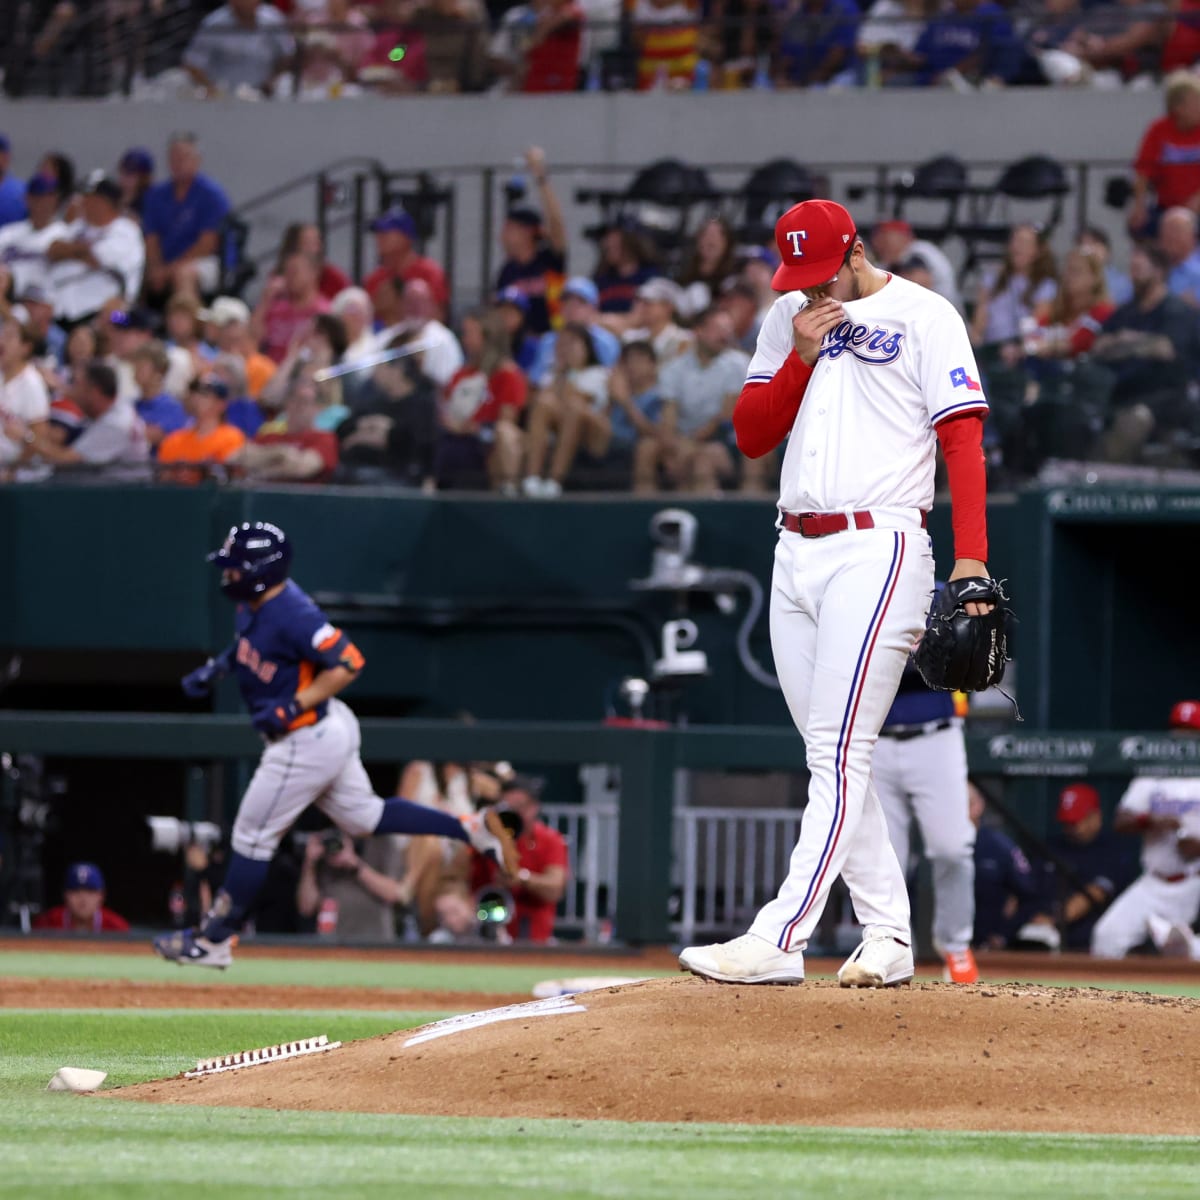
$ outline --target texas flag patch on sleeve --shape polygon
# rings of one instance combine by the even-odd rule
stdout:
[[[966,387],[968,391],[981,391],[981,385],[979,381],[972,378],[963,367],[960,367],[950,370],[950,380],[954,388]]]

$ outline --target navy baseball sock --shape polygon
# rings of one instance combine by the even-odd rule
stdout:
[[[251,859],[233,850],[223,883],[199,931],[199,935],[214,943],[223,942],[240,930],[266,878],[271,862]]]
[[[393,798],[384,801],[384,810],[375,830],[376,834],[397,833],[440,836],[468,842],[468,835],[461,822],[451,815],[404,799]]]

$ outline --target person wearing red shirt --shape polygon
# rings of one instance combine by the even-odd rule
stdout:
[[[63,885],[63,904],[41,913],[34,919],[33,927],[38,930],[58,930],[76,932],[128,932],[130,927],[124,917],[104,907],[105,883],[100,869],[93,863],[75,863],[68,868]]]
[[[387,281],[397,277],[407,282],[413,279],[423,279],[428,285],[439,308],[439,316],[444,316],[449,300],[449,286],[443,269],[436,261],[417,252],[418,231],[415,219],[401,208],[393,208],[376,218],[370,228],[375,237],[379,266],[366,277],[362,285],[377,305],[377,290]]]
[[[462,321],[461,340],[466,362],[449,380],[438,413],[439,430],[435,456],[435,471],[439,488],[459,487],[463,478],[486,473],[492,488],[514,495],[523,452],[523,436],[517,421],[526,405],[528,386],[526,378],[511,357],[508,327],[502,314],[494,309],[466,316]]]
[[[319,291],[319,264],[303,252],[295,252],[284,260],[282,273],[269,280],[251,318],[250,329],[261,350],[277,364],[283,361],[296,337],[309,326],[315,316],[329,311],[330,303]]]
[[[524,74],[520,90],[526,93],[562,92],[575,90],[579,80],[580,58],[585,13],[575,0],[533,0],[534,26],[525,54]]]
[[[1033,339],[1036,343],[1035,355],[1042,358],[1073,358],[1089,352],[1104,322],[1116,309],[1109,295],[1102,261],[1098,256],[1084,249],[1074,249],[1066,255],[1061,272],[1059,290],[1048,312],[1040,320],[1042,333]]]
[[[351,286],[351,280],[345,272],[326,259],[324,241],[319,227],[314,223],[297,222],[287,228],[281,243],[276,274],[282,274],[284,263],[289,255],[297,252],[309,255],[319,266],[318,289],[325,298],[331,301],[342,291]]]
[[[473,883],[475,890],[497,882],[505,883],[512,892],[515,910],[506,930],[514,940],[541,943],[552,942],[556,908],[565,891],[568,874],[568,853],[564,838],[539,819],[542,780],[518,774],[502,786],[500,803],[518,815],[524,824],[518,841],[519,871],[514,879],[504,880],[490,861],[477,855]]]
[[[1163,82],[1167,114],[1153,122],[1145,132],[1134,163],[1133,202],[1128,217],[1128,225],[1135,237],[1149,236],[1156,232],[1158,215],[1171,207],[1182,206],[1200,212],[1200,78],[1187,71],[1175,71]]]
[[[290,389],[284,406],[285,426],[283,430],[261,431],[229,461],[248,477],[259,480],[298,482],[325,482],[331,477],[339,463],[339,448],[336,434],[314,427],[321,410],[317,385],[309,379],[301,378]]]

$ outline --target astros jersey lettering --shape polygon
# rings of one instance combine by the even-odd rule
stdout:
[[[340,666],[356,672],[363,667],[362,655],[301,588],[289,579],[282,592],[255,610],[244,604],[238,606],[235,623],[236,639],[234,657],[237,681],[246,707],[253,713],[265,707],[287,703],[322,671]],[[288,728],[295,729],[315,724],[325,717],[329,705],[322,703],[297,718]]]
[[[877,293],[843,305],[848,318],[826,336],[785,451],[781,475],[780,507],[787,511],[832,511],[886,507],[928,510],[934,501],[935,425],[951,416],[972,411],[986,413],[988,407],[967,333],[959,313],[942,296],[894,275]],[[793,350],[792,318],[808,303],[801,292],[782,294],[764,319],[746,383],[768,383]]]

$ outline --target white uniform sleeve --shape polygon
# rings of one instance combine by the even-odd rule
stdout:
[[[1151,809],[1151,796],[1154,789],[1154,781],[1150,779],[1135,778],[1124,793],[1118,805],[1117,811],[1137,816],[1150,814]]]
[[[921,387],[931,422],[935,426],[946,418],[972,411],[986,414],[988,407],[982,388],[980,374],[963,320],[950,304],[938,297],[925,322],[924,335],[920,347],[919,370]]]
[[[755,350],[747,369],[745,383],[768,383],[779,370],[794,347],[792,318],[804,305],[795,296],[788,294],[779,298],[768,312],[759,331]]]

